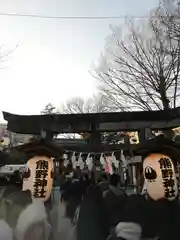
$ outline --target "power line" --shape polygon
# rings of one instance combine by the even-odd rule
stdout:
[[[0,12],[0,16],[18,17],[27,17],[32,18],[49,19],[82,19],[83,20],[87,19],[92,20],[90,19],[95,20],[112,19],[124,19],[128,17],[127,15],[113,16],[51,16],[45,15],[29,14],[12,13],[4,13]],[[146,19],[150,17],[148,16],[128,16],[131,18],[142,19]]]

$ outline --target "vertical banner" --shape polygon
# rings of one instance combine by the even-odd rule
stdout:
[[[137,193],[137,180],[136,175],[137,177],[136,172],[136,167],[133,163],[132,168],[132,173],[133,177],[132,175],[134,189],[134,192]]]
[[[53,182],[52,174],[53,170],[53,161],[52,159],[45,156],[36,156],[27,161],[27,167],[30,171],[30,175],[29,178],[25,178],[23,181],[23,190],[25,190],[29,189],[34,197],[37,198],[41,199],[44,201],[48,200],[49,196],[50,198]]]
[[[127,167],[127,162],[125,157],[123,153],[123,150],[121,150],[120,157],[122,164],[122,168],[124,180],[126,183],[127,179],[127,170],[128,172]]]
[[[111,157],[109,156],[107,156],[105,157],[106,161],[106,165],[105,169],[106,173],[107,173],[111,175],[113,174],[112,164],[111,161]]]
[[[100,163],[102,166],[103,171],[105,168],[106,170],[106,161],[104,157],[104,155],[105,154],[101,153],[100,158]]]
[[[90,153],[89,153],[86,159],[86,164],[89,171],[91,171],[93,168],[93,160]]]

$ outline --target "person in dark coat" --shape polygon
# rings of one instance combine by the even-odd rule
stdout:
[[[142,163],[143,165],[143,174],[146,191],[146,195],[133,195],[129,197],[127,203],[124,208],[124,212],[122,213],[121,218],[116,228],[121,224],[119,235],[122,236],[122,222],[124,227],[125,225],[131,223],[138,224],[141,228],[141,236],[138,237],[143,239],[178,240],[180,237],[180,214],[179,195],[176,178],[175,171],[176,164],[179,159],[180,152],[179,151],[179,147],[172,141],[161,136],[158,137],[147,141],[144,145],[141,150],[144,156]],[[129,240],[134,239],[127,235],[123,239]],[[135,231],[135,235],[137,236],[137,231]],[[164,183],[168,182],[168,184]]]
[[[117,235],[122,236],[128,236],[123,238],[126,240],[134,239],[157,239],[164,240],[179,239],[180,235],[179,232],[180,224],[180,220],[179,218],[180,214],[180,210],[178,200],[171,202],[165,199],[161,199],[157,201],[150,199],[147,195],[145,196],[134,194],[129,196],[126,205],[125,205],[119,222],[115,228],[115,232],[111,236],[109,239],[114,240],[119,239]],[[127,232],[131,233],[131,237],[125,233],[125,229],[130,228],[132,225],[132,229]],[[131,223],[135,224],[141,227],[134,227]],[[118,228],[119,223],[121,226]]]
[[[108,180],[107,175],[108,174],[104,173],[100,176],[100,180],[98,185],[102,192],[107,191],[109,188],[109,184]]]
[[[62,200],[63,200],[66,206],[66,217],[67,217],[73,221],[74,216],[77,208],[78,206],[81,202],[84,191],[84,187],[82,183],[83,182],[77,181],[73,182],[71,182],[64,191],[62,196]]]
[[[107,214],[109,222],[109,227],[112,228],[116,226],[120,219],[121,213],[125,203],[126,203],[127,196],[124,190],[120,189],[118,186],[119,182],[119,178],[118,175],[114,174],[110,176],[110,181],[109,190],[105,191],[104,194],[104,200]]]
[[[108,235],[108,227],[106,213],[103,202],[102,194],[100,190],[97,186],[93,185],[92,185],[88,188],[87,193],[86,193],[80,206],[79,215],[77,222],[77,240],[106,240]]]

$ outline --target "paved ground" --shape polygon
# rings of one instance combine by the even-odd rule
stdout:
[[[73,240],[73,236],[72,238],[73,233],[73,229],[71,225],[70,220],[64,217],[64,206],[60,201],[60,197],[59,190],[57,189],[55,189],[54,196],[54,203],[53,208],[51,212],[50,217],[52,225],[53,236],[53,240],[61,240],[59,239],[66,240]]]
[[[74,233],[74,231],[71,225],[70,220],[64,217],[64,205],[60,202],[60,198],[59,189],[57,188],[54,189],[54,194],[53,196],[54,202],[52,210],[50,214],[50,217],[52,225],[53,236],[53,240],[75,240]],[[133,188],[131,188],[127,190],[128,195],[130,195],[135,192]]]

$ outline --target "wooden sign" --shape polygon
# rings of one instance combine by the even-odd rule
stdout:
[[[143,166],[143,172],[145,180],[145,187],[147,190],[148,195],[154,200],[165,198],[171,201],[175,199],[177,197],[178,193],[178,186],[176,177],[175,172],[174,165],[171,158],[169,156],[162,154],[157,154],[159,153],[155,154],[151,154],[144,159]]]
[[[48,199],[50,196],[52,188],[53,182],[52,174],[53,168],[53,160],[45,156],[38,156],[31,158],[27,163],[27,169],[31,170],[30,171],[30,175],[28,178],[24,178],[23,183],[23,190],[25,190],[30,189],[33,196],[36,198],[42,199],[44,201],[48,200]]]

